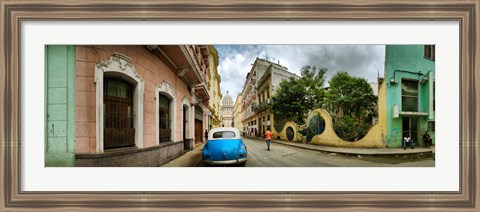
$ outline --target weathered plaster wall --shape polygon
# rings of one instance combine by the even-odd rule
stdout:
[[[155,87],[166,80],[172,87],[176,100],[175,135],[173,140],[179,142],[183,142],[182,137],[183,133],[182,120],[183,113],[182,100],[186,97],[191,101],[192,96],[186,84],[171,70],[159,59],[144,46],[98,45],[100,46],[77,46],[76,49],[76,111],[77,115],[76,126],[76,153],[96,153],[95,109],[96,99],[94,75],[95,75],[95,64],[103,61],[107,61],[115,52],[123,54],[131,58],[134,69],[141,75],[144,80],[145,86],[143,111],[144,115],[144,133],[143,140],[144,148],[152,147],[156,145],[156,121],[155,116],[156,110]],[[193,122],[191,122],[189,128],[187,137],[193,137]],[[193,110],[189,110],[190,114],[189,120],[193,120]]]
[[[75,47],[62,45],[50,45],[45,47],[46,51],[45,64],[45,88],[46,98],[45,102],[46,106],[45,137],[45,166],[49,167],[56,166],[63,167],[75,165],[75,75]]]
[[[380,130],[381,140],[382,138],[382,143],[386,145],[387,127],[387,123],[386,119],[387,115],[386,108],[386,85],[387,83],[385,79],[381,82],[379,89],[378,87],[378,91],[377,109],[378,113],[378,126]]]
[[[402,104],[401,91],[402,79],[411,79],[418,80],[420,79],[420,75],[412,73],[408,73],[396,71],[394,70],[401,70],[426,74],[424,75],[429,77],[429,72],[435,72],[435,62],[424,57],[424,45],[387,45],[386,48],[385,70],[386,92],[386,123],[387,127],[386,143],[388,147],[401,147],[402,143],[402,116],[394,119],[394,106],[395,104],[399,106],[399,111],[402,111]],[[429,113],[429,91],[430,81],[435,79],[433,73],[433,79],[429,78],[429,82],[419,86],[419,94],[420,112],[424,112]],[[421,141],[421,137],[427,128],[428,117],[424,116],[419,116],[418,119],[418,136],[413,138],[416,142]],[[435,132],[430,132],[431,136],[435,142]],[[393,79],[398,83],[389,83]]]
[[[77,154],[76,157],[75,166],[80,167],[157,167],[174,159],[179,156],[183,153],[183,144],[179,142],[174,143],[170,143],[152,147],[140,149],[130,149],[126,151],[118,152],[111,152],[100,154]]]

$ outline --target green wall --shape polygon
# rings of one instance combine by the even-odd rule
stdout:
[[[59,167],[74,166],[75,162],[75,46],[53,45],[49,45],[45,47],[45,109],[46,107],[45,116],[45,167]]]
[[[426,115],[416,115],[411,117],[418,117],[418,136],[413,140],[418,143],[419,141],[423,147],[422,136],[427,129],[427,121],[435,121],[435,113],[431,114],[429,109],[430,97],[430,86],[433,86],[433,82],[435,77],[435,61],[424,57],[424,45],[386,45],[385,72],[385,80],[387,81],[386,102],[386,106],[387,136],[386,141],[388,147],[402,147],[402,117],[407,115],[401,115],[397,118],[393,118],[394,112],[394,105],[397,104],[401,113],[402,109],[402,98],[401,94],[402,80],[407,79],[419,80],[423,77],[428,78],[428,81],[419,85],[419,112],[428,114]],[[435,132],[428,131],[434,141],[435,143]],[[396,83],[392,83],[391,80],[395,80]],[[429,75],[431,71],[433,74]]]

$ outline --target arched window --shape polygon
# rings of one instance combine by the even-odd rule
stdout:
[[[171,105],[171,100],[166,96],[162,94],[159,94],[159,109],[158,107],[159,113],[159,142],[163,142],[170,141],[171,139],[171,112],[170,103]]]
[[[116,78],[104,77],[104,95],[103,99],[104,109],[103,113],[104,121],[104,149],[108,149],[135,146],[135,131],[134,124],[133,101],[133,86],[128,82],[124,80]]]
[[[106,149],[119,147],[134,146],[138,148],[143,148],[143,108],[144,82],[142,77],[135,70],[132,64],[132,60],[126,56],[118,53],[111,56],[109,61],[101,62],[95,65],[96,101],[96,153],[102,153]],[[110,135],[117,133],[114,140]],[[108,115],[109,120],[106,120]],[[131,137],[133,133],[133,140]],[[109,141],[104,140],[109,139]]]

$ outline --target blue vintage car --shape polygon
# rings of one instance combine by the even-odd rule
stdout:
[[[222,127],[213,129],[208,133],[208,139],[202,151],[202,159],[206,165],[234,165],[245,166],[247,159],[247,148],[245,144],[242,140],[239,130],[235,128]]]

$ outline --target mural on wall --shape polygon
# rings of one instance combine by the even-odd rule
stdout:
[[[319,113],[312,117],[308,123],[308,126],[306,130],[306,142],[309,143],[310,143],[313,137],[313,136],[322,134],[324,132],[325,128],[325,120],[321,117]]]
[[[286,130],[286,136],[288,140],[289,141],[293,141],[294,137],[294,131],[292,127],[288,127]]]
[[[274,122],[274,127],[277,132],[281,132],[284,128],[287,122],[287,120],[278,118],[279,119],[275,119]]]
[[[386,147],[385,143],[385,139],[381,139],[384,134],[385,127],[383,125],[383,121],[372,126],[364,137],[354,142],[343,140],[336,134],[333,128],[333,122],[329,113],[323,109],[314,109],[309,115],[306,121],[307,125],[297,125],[295,122],[287,121],[282,131],[278,132],[277,139],[278,137],[282,140],[293,142],[308,143],[327,146],[354,148],[382,148]]]
[[[297,142],[304,143],[307,133],[307,125],[299,125],[297,128],[298,133],[297,134]]]

